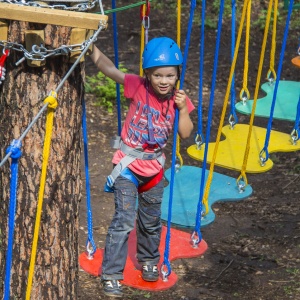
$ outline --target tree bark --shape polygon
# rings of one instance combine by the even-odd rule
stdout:
[[[81,196],[80,162],[81,118],[81,103],[83,96],[84,63],[80,63],[58,92],[58,105],[54,113],[54,121],[41,219],[31,295],[31,299],[77,299],[78,270],[78,209]],[[16,67],[15,64],[24,54],[12,49],[6,63],[6,77],[0,88],[0,143],[1,147],[0,160],[5,157],[5,151],[13,139],[19,138],[43,106],[43,101],[48,95],[51,90],[55,90],[71,66],[66,55],[47,58],[45,66],[35,67],[29,67],[25,61]],[[24,299],[26,294],[27,282],[33,239],[43,157],[46,115],[45,111],[22,141],[22,155],[19,160],[17,199],[13,252],[10,286],[10,294],[13,299]],[[30,29],[44,30],[46,48],[54,48],[69,44],[71,29],[63,26],[38,25],[26,22],[10,21],[7,41],[24,44],[24,31]],[[0,283],[0,294],[3,295],[7,243],[10,172],[10,159],[0,169]]]

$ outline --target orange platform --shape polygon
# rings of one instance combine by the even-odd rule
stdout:
[[[124,279],[121,284],[139,289],[153,291],[160,291],[168,289],[175,285],[178,278],[174,271],[168,276],[167,281],[163,281],[161,275],[157,282],[147,282],[142,279],[141,274],[141,267],[138,263],[136,257],[136,233],[134,229],[129,236],[128,251],[128,255],[124,272]],[[169,247],[169,261],[181,258],[190,258],[200,256],[205,253],[208,247],[206,242],[203,240],[199,243],[198,248],[193,248],[191,242],[191,234],[186,232],[171,228],[171,239]],[[80,255],[79,259],[79,263],[82,269],[88,273],[95,276],[100,276],[102,271],[101,268],[104,250],[102,249],[97,249],[94,255],[93,259],[89,259],[85,252]],[[163,225],[162,232],[162,240],[160,246],[161,259],[158,267],[160,268],[163,262],[165,245],[165,237],[168,229]]]

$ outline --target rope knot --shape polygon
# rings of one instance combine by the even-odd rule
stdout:
[[[56,97],[57,99],[57,95],[56,92],[51,91],[49,95],[49,96],[44,99],[44,104],[48,103],[48,107],[54,109],[58,106],[58,103]]]
[[[20,149],[21,147],[21,141],[19,140],[13,140],[10,145],[6,150],[6,154],[11,153],[11,157],[17,159],[22,155],[22,153]]]

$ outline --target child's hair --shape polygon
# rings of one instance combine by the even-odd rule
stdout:
[[[142,59],[142,69],[146,69],[154,67],[173,66],[179,66],[182,64],[183,60],[182,54],[179,47],[175,41],[170,38],[166,37],[160,37],[152,39],[148,42],[143,52]]]

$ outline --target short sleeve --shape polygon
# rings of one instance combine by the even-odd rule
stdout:
[[[124,96],[127,98],[133,98],[133,97],[137,92],[140,87],[140,86],[144,84],[144,79],[141,77],[137,75],[133,74],[125,74],[124,85]]]

